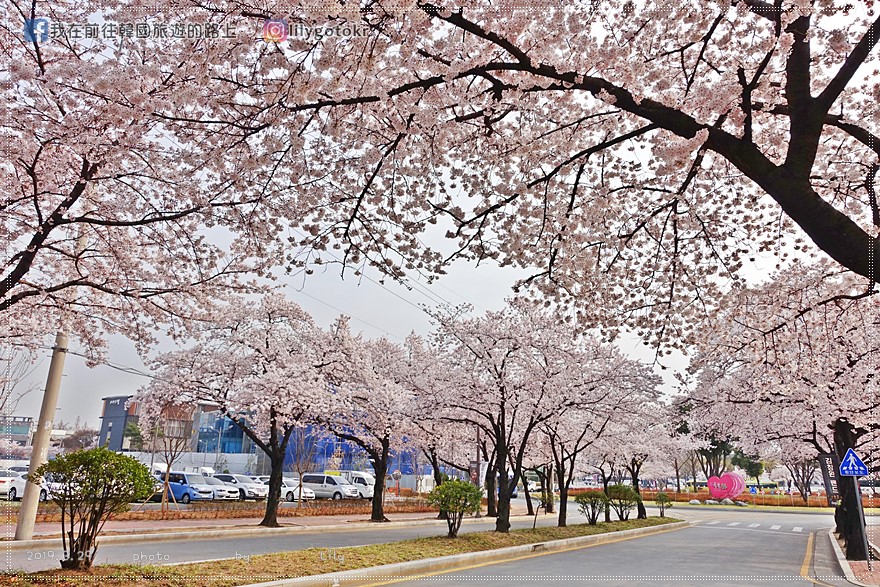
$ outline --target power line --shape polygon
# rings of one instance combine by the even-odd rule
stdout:
[[[438,293],[432,291],[422,284],[413,280],[407,280],[407,282],[399,282],[409,290],[421,294],[435,304],[445,303],[446,305],[453,306],[451,302]],[[369,281],[377,285],[389,293],[413,307],[423,312],[433,319],[433,316],[425,308],[405,298],[396,292],[392,290],[383,283],[375,280],[367,274],[362,272],[360,275]],[[324,253],[343,265],[343,261],[331,251],[322,251]],[[480,307],[470,302],[467,298],[453,291],[447,287],[443,286],[444,288],[462,298],[468,304],[475,307]],[[291,231],[296,233],[302,238],[306,238],[305,234],[293,227],[289,227]]]
[[[391,333],[386,330],[356,316],[352,315],[341,309],[327,302],[309,294],[301,290],[295,290],[300,294],[304,295],[339,312],[344,315],[352,318],[360,322],[378,330],[400,341],[404,341],[406,339]]]

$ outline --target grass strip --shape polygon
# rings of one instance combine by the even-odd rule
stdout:
[[[84,585],[151,587],[230,587],[280,579],[358,569],[444,556],[489,550],[521,545],[656,526],[681,521],[673,518],[650,517],[642,520],[618,521],[594,525],[578,524],[564,528],[550,527],[516,530],[506,534],[489,531],[464,533],[455,539],[439,536],[356,547],[316,548],[236,559],[170,566],[110,565],[97,565],[88,573],[68,571],[60,569],[35,573],[21,573],[6,577],[10,585],[22,586],[51,585],[77,587]]]

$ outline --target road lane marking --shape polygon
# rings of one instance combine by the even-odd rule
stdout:
[[[795,532],[802,532],[803,529],[804,528],[795,526],[792,531]]]
[[[757,523],[753,523],[748,526],[750,528],[755,528],[760,526],[762,524]]]
[[[773,531],[768,529],[740,527],[732,527],[724,526],[708,527],[704,525],[693,525],[691,527],[697,530],[716,531],[747,532],[771,534],[777,537],[791,537],[789,538],[800,540],[803,534],[797,534],[792,532],[786,533],[782,533],[778,531]]]
[[[772,530],[779,530],[781,527],[781,525],[773,525],[769,528]]]
[[[713,525],[718,524],[721,522],[717,520],[714,521],[712,521],[705,523],[708,525]]]
[[[688,526],[670,529],[643,536],[629,536],[592,544],[577,546],[558,550],[539,552],[522,556],[517,556],[504,559],[475,564],[462,567],[451,568],[433,572],[420,574],[372,583],[362,585],[362,587],[376,587],[420,579],[494,565],[498,565],[530,558],[563,553],[578,550],[640,538],[645,538],[688,528]]]
[[[741,523],[739,522],[732,522],[726,525],[730,526],[737,526]]]
[[[815,532],[810,532],[807,542],[805,556],[800,571],[800,576],[809,581],[814,585],[817,585],[821,587],[835,587],[831,585],[809,576],[809,568],[812,561],[812,555]]]

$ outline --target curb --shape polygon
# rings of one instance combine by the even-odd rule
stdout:
[[[840,566],[847,581],[855,585],[862,587],[876,587],[876,585],[863,583],[857,580],[850,566],[835,537],[833,528],[828,531],[828,535],[839,566]],[[872,543],[870,548],[876,548]]]
[[[165,542],[186,539],[213,539],[279,535],[344,530],[359,530],[385,528],[400,528],[418,526],[446,525],[446,521],[437,519],[415,519],[411,520],[382,523],[362,522],[339,524],[274,528],[235,526],[224,526],[216,530],[203,530],[186,532],[148,533],[98,536],[97,545]],[[60,549],[64,547],[60,538],[13,541],[0,541],[0,551],[15,551],[37,549]],[[463,523],[485,522],[485,517],[478,520],[473,518],[462,520]],[[510,516],[514,519],[521,516]]]
[[[690,522],[676,522],[670,524],[546,542],[464,554],[433,558],[355,570],[303,577],[292,578],[241,586],[242,587],[271,587],[342,586],[352,587],[380,581],[392,581],[397,579],[412,578],[422,575],[450,572],[473,565],[501,562],[508,559],[514,559],[577,548],[657,534],[690,527]]]
[[[866,584],[857,581],[854,574],[839,545],[834,535],[834,530],[833,528],[828,531],[828,536],[831,542],[832,548],[839,564],[847,581],[855,585],[862,587],[871,587]]]

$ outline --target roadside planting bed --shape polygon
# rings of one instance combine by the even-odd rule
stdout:
[[[33,586],[50,584],[58,586],[106,585],[112,587],[231,587],[300,576],[307,576],[472,552],[476,552],[521,545],[663,525],[680,521],[674,518],[651,517],[647,519],[609,522],[594,525],[578,524],[563,528],[549,527],[511,531],[508,535],[491,531],[466,533],[454,539],[441,536],[357,547],[333,548],[314,548],[299,551],[184,565],[164,566],[100,565],[87,572],[78,572],[57,570],[15,575],[14,585]]]

